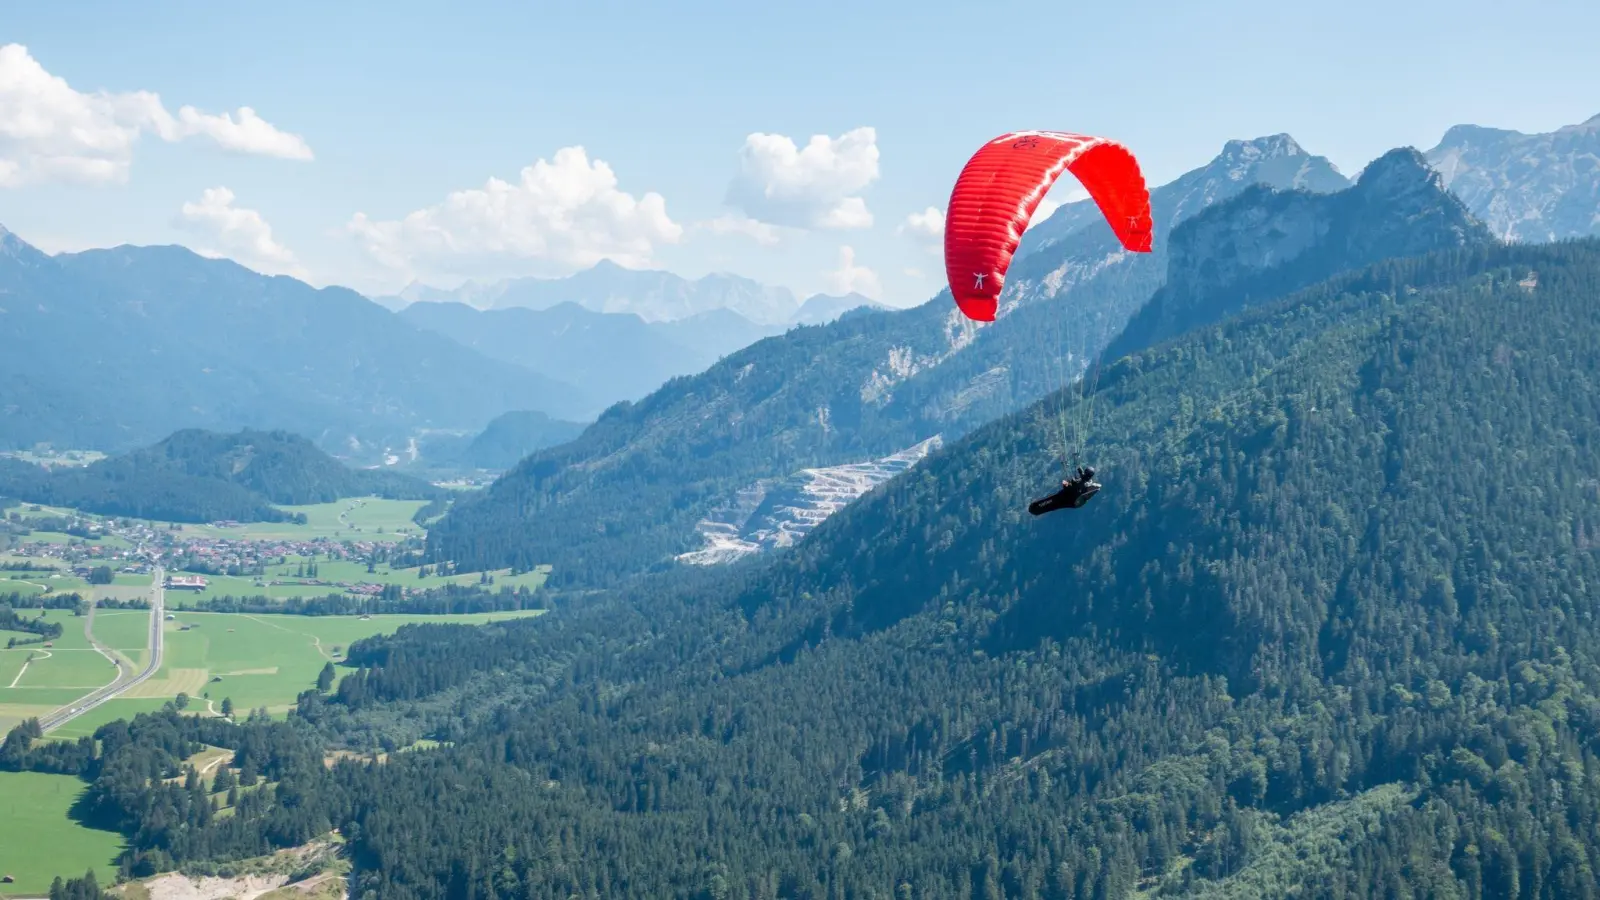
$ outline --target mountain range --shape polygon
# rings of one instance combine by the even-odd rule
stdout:
[[[692,280],[665,271],[628,269],[606,259],[588,269],[560,279],[520,278],[487,283],[469,281],[451,291],[414,283],[397,295],[373,297],[374,302],[396,311],[427,303],[459,303],[481,310],[547,310],[563,304],[574,304],[595,313],[631,314],[649,323],[679,321],[718,311],[729,311],[758,326],[766,327],[824,323],[847,310],[873,302],[856,294],[843,297],[816,295],[802,303],[786,288],[768,286],[734,275],[719,273]]]
[[[1104,222],[1094,222],[1069,236],[1040,245],[1018,262],[997,322],[982,329],[961,318],[945,294],[917,309],[848,317],[830,325],[766,339],[722,361],[699,376],[676,381],[637,403],[613,407],[576,441],[534,454],[479,495],[461,502],[430,533],[429,554],[475,567],[554,563],[557,584],[602,582],[663,565],[708,547],[698,521],[739,506],[738,496],[764,482],[821,467],[861,464],[907,450],[935,436],[947,441],[1067,385],[1166,280],[1213,279],[1222,260],[1180,254],[1171,232],[1178,269],[1167,272],[1168,252],[1134,256],[1121,251]],[[1251,253],[1263,220],[1255,202],[1225,212],[1216,228],[1237,233],[1236,242],[1219,241],[1216,252],[1237,258],[1232,280],[1298,260],[1281,281],[1304,284],[1326,275],[1312,260],[1343,252],[1337,241],[1342,219],[1376,203],[1402,222],[1415,213],[1416,194],[1432,192],[1440,208],[1466,216],[1413,154],[1400,153],[1377,167],[1338,204],[1318,204],[1316,192],[1294,190],[1290,203],[1302,210],[1295,237],[1271,253]],[[1290,140],[1272,137],[1225,147],[1224,158],[1152,192],[1161,210],[1194,209],[1247,192],[1258,177],[1305,183],[1303,173],[1327,171]],[[1398,243],[1395,252],[1461,243],[1467,223],[1422,217],[1416,235]],[[1158,220],[1157,247],[1167,248],[1170,216]],[[1239,159],[1258,167],[1240,174]],[[1279,195],[1256,191],[1259,202]]]
[[[515,364],[550,378],[581,386],[587,394],[610,402],[638,399],[672,378],[701,371],[721,357],[783,329],[776,326],[758,326],[729,309],[716,309],[674,321],[648,322],[631,313],[597,313],[570,301],[544,309],[513,308],[480,310],[460,302],[418,302],[397,313],[402,319],[501,361]]]
[[[1441,173],[1445,184],[1498,236],[1505,240],[1544,241],[1600,235],[1600,114],[1584,122],[1541,134],[1525,134],[1510,130],[1463,124],[1449,129],[1438,146],[1427,152],[1427,158]]]
[[[403,447],[409,435],[427,427],[476,430],[507,409],[539,409],[561,418],[586,419],[603,405],[580,388],[492,358],[408,323],[345,288],[315,289],[292,278],[263,276],[226,260],[206,259],[180,247],[128,247],[47,256],[9,232],[0,231],[0,317],[8,348],[0,357],[0,448],[25,448],[44,441],[60,447],[120,450],[147,444],[182,428],[270,428],[305,434],[324,447],[350,453],[387,443]]]

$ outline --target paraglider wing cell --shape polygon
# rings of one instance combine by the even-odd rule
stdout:
[[[985,144],[969,159],[954,187],[947,212],[945,232],[945,261],[950,288],[960,310],[972,320],[994,321],[1009,264],[1036,209],[1063,171],[1071,171],[1093,198],[1124,247],[1133,252],[1150,252],[1153,241],[1148,189],[1136,159],[1126,147],[1109,139],[1061,132],[1029,131],[1008,133]]]

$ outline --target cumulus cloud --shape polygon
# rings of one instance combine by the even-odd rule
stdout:
[[[925,211],[909,214],[898,230],[902,233],[929,240],[937,240],[943,237],[945,221],[944,211],[930,205]]]
[[[209,137],[224,149],[239,153],[305,161],[313,160],[312,150],[300,136],[282,132],[263,119],[251,107],[241,107],[237,112],[237,120],[232,113],[203,114],[191,106],[183,106],[175,120],[164,116],[158,123],[158,133],[169,142],[195,136]]]
[[[861,127],[835,138],[825,135],[813,135],[803,149],[787,136],[761,133],[748,134],[742,151],[740,171],[729,187],[727,202],[753,219],[769,224],[798,228],[851,229],[871,227],[874,218],[859,192],[879,177],[879,155],[874,127]]]
[[[704,223],[700,227],[717,235],[740,235],[748,237],[763,246],[771,246],[779,243],[779,231],[775,226],[746,217],[731,215],[724,215]]]
[[[301,137],[280,131],[246,106],[233,113],[207,114],[185,105],[175,117],[168,111],[157,94],[143,91],[119,93],[104,92],[84,93],[72,88],[63,78],[50,74],[21,44],[0,45],[0,188],[42,181],[93,183],[120,182],[127,178],[134,148],[141,135],[148,133],[170,142],[205,136],[224,149],[235,152],[299,160],[311,160],[313,152]]]
[[[221,186],[206,189],[198,202],[184,202],[174,225],[202,237],[209,243],[198,249],[203,255],[228,257],[252,269],[271,274],[287,274],[303,278],[307,275],[291,251],[274,238],[270,226],[258,211],[233,205],[236,197],[230,189]]]
[[[875,300],[880,299],[882,291],[878,276],[873,270],[857,263],[854,250],[851,246],[845,245],[840,247],[838,258],[838,268],[827,273],[828,292],[838,295],[854,292]]]
[[[558,150],[551,161],[541,160],[523,169],[515,183],[491,177],[483,187],[452,192],[439,204],[414,211],[400,220],[378,221],[358,212],[346,225],[346,231],[360,241],[371,257],[388,268],[411,275],[500,277],[515,275],[565,275],[607,259],[631,268],[649,265],[657,245],[679,242],[685,229],[668,216],[663,196],[653,192],[637,197],[618,189],[618,179],[607,163],[589,159],[583,147],[575,146]]]
[[[1062,204],[1047,197],[1042,199],[1028,225],[1028,230],[1037,225],[1047,220]]]
[[[1028,230],[1046,221],[1060,208],[1064,205],[1090,199],[1090,194],[1081,185],[1063,177],[1041,201],[1029,223]]]

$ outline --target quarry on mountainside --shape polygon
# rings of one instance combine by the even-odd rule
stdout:
[[[765,550],[792,546],[830,516],[864,494],[927,457],[943,445],[942,437],[937,435],[894,454],[868,462],[804,469],[786,478],[761,480],[737,492],[734,501],[711,512],[694,527],[706,542],[705,548],[677,555],[677,561],[693,565],[713,565],[727,563]]]

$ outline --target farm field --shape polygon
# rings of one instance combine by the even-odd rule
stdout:
[[[165,651],[162,668],[149,680],[107,706],[139,700],[159,703],[183,692],[194,698],[199,709],[217,708],[226,697],[240,714],[261,706],[278,715],[292,708],[299,693],[313,686],[318,674],[327,662],[343,658],[341,651],[358,638],[393,631],[411,622],[477,624],[537,614],[531,611],[446,616],[376,615],[365,619],[355,616],[318,617],[173,611],[175,619],[165,623]]]
[[[531,611],[445,616],[386,615],[317,617],[173,611],[174,619],[164,623],[166,648],[162,667],[150,680],[51,733],[55,737],[71,739],[92,733],[100,724],[158,709],[181,692],[195,699],[192,710],[216,712],[226,697],[242,712],[262,706],[277,715],[291,709],[298,694],[312,685],[326,661],[342,659],[342,650],[360,637],[391,632],[410,622],[443,622],[475,624],[537,614]],[[64,624],[63,636],[46,649],[38,644],[0,652],[0,733],[23,720],[66,705],[112,680],[117,672],[110,661],[90,647],[83,633],[83,619],[58,609],[46,614]],[[146,631],[149,613],[141,610],[97,610],[94,624],[96,637],[139,668],[147,661]]]
[[[208,525],[183,525],[184,534],[239,540],[283,539],[290,540],[308,540],[320,537],[366,537],[396,539],[403,535],[420,535],[423,531],[411,519],[427,502],[418,500],[392,500],[370,497],[343,500],[322,504],[280,507],[290,513],[303,513],[307,518],[306,524],[282,523],[245,523],[235,527],[216,527]]]
[[[128,699],[124,697],[108,701],[50,733],[51,739],[74,740],[80,737],[91,736],[100,726],[119,720],[132,718],[141,713],[157,712],[166,704],[166,699]]]
[[[0,648],[0,733],[6,732],[24,719],[41,716],[61,707],[110,682],[117,676],[117,670],[105,656],[86,646],[79,620],[68,627],[76,630],[67,632],[49,648],[36,644],[9,649]],[[138,658],[143,654],[136,651],[128,655]],[[67,641],[68,635],[75,635],[77,641]]]
[[[130,610],[100,609],[95,612],[93,631],[95,638],[105,647],[122,652],[131,659],[139,659],[138,651],[148,649],[150,616],[149,610]]]
[[[38,896],[47,892],[55,875],[80,876],[92,866],[102,884],[110,884],[116,874],[113,861],[125,844],[118,833],[81,826],[69,816],[72,805],[88,788],[77,776],[30,773],[0,772],[0,872],[16,878],[14,883],[0,886],[0,896]]]

